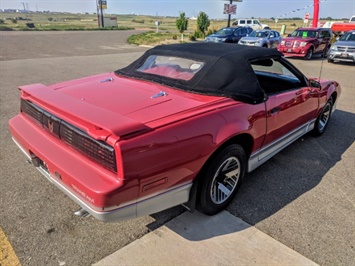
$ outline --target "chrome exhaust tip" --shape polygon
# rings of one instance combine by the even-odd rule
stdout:
[[[81,208],[79,209],[78,210],[74,212],[74,215],[84,218],[90,216],[90,212],[89,214],[85,209]]]

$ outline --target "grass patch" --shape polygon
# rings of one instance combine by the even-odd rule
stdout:
[[[166,33],[159,32],[161,33],[157,33],[154,31],[148,31],[143,33],[130,36],[127,41],[128,43],[138,45],[155,45],[159,44],[176,43],[181,42],[180,38],[181,34],[177,35],[176,33],[164,32]],[[184,34],[184,40],[189,40],[189,34]]]
[[[5,25],[0,25],[0,31],[11,31],[14,29],[11,27],[9,27]]]
[[[118,27],[105,28],[103,29],[98,27],[98,18],[96,14],[92,13],[83,14],[57,13],[29,13],[25,14],[21,13],[8,13],[0,12],[0,31],[11,30],[55,31],[80,30],[123,30],[140,29],[156,31],[156,21],[160,21],[159,30],[162,33],[145,35],[139,37],[135,37],[131,43],[151,44],[155,41],[164,41],[164,39],[170,40],[172,36],[167,33],[176,34],[179,41],[180,35],[176,27],[176,21],[178,14],[174,17],[153,16],[135,15],[106,15],[106,17],[117,17]],[[267,24],[273,29],[280,31],[283,24],[287,26],[286,34],[293,32],[295,28],[303,26],[303,19],[280,19],[276,24],[273,20],[267,19],[260,19],[261,23]],[[226,20],[212,20],[209,29],[210,33],[228,25]],[[197,29],[197,20],[189,20],[188,28],[185,32],[186,39],[189,39]],[[33,23],[35,28],[29,28],[25,23]],[[153,39],[150,42],[148,36]]]

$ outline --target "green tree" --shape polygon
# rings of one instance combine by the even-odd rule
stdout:
[[[181,41],[183,41],[183,34],[186,29],[187,31],[188,24],[188,20],[185,15],[185,12],[180,12],[180,16],[179,17],[176,21],[176,24],[177,28],[181,34]]]
[[[200,12],[197,19],[197,25],[198,31],[200,31],[203,35],[204,38],[205,36],[205,32],[208,28],[210,26],[210,22],[209,18],[207,14],[203,12]]]

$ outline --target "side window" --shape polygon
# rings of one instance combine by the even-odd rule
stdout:
[[[259,21],[255,20],[253,20],[253,23],[257,25],[260,25]]]
[[[247,29],[246,28],[242,28],[241,30],[241,34],[244,35],[248,34],[247,33]]]
[[[271,59],[265,59],[251,62],[251,65],[257,77],[259,83],[261,87],[265,92],[266,94],[270,94],[281,93],[285,91],[298,89],[299,87],[303,86],[303,82],[285,65],[278,61],[270,58]]]
[[[250,25],[252,24],[252,20],[247,20],[247,24]]]
[[[234,34],[236,36],[240,36],[241,34],[241,29],[237,29]]]
[[[240,20],[239,23],[240,24],[244,25],[245,24],[245,20]]]

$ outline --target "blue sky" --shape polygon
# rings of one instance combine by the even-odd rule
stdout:
[[[129,14],[133,13],[137,14],[167,16],[178,16],[181,11],[186,13],[187,17],[197,16],[200,11],[204,11],[211,18],[228,18],[223,13],[223,5],[230,1],[218,0],[107,0],[107,13],[120,14]],[[237,14],[232,16],[232,18],[249,17],[264,18],[277,17],[281,18],[286,17],[303,17],[305,13],[313,14],[313,0],[243,0],[243,2],[237,3]],[[0,9],[10,8],[17,9],[23,9],[23,3],[27,4],[30,10],[35,11],[42,11],[47,10],[65,12],[96,12],[96,0],[64,0],[60,1],[54,0],[24,0],[20,1],[12,0],[0,0]],[[355,14],[355,0],[320,0],[320,17],[348,18]]]

